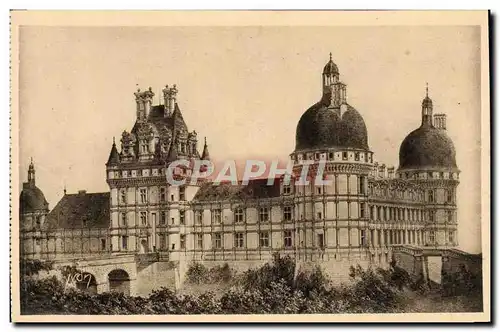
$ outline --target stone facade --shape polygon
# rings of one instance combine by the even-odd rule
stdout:
[[[435,127],[432,122],[432,102],[427,94],[422,103],[422,126],[406,138],[400,150],[400,167],[396,169],[375,162],[374,153],[369,149],[367,132],[362,115],[347,102],[346,85],[341,82],[338,68],[331,59],[322,72],[323,98],[304,113],[297,126],[296,149],[289,155],[294,165],[290,184],[278,177],[270,187],[263,180],[253,180],[247,185],[214,184],[207,181],[200,181],[182,186],[169,185],[166,180],[166,169],[174,160],[185,159],[191,162],[210,158],[206,141],[200,156],[196,131],[189,132],[177,101],[177,86],[163,89],[163,104],[153,105],[153,89],[135,92],[137,119],[131,131],[122,133],[120,152],[114,141],[106,167],[106,179],[109,186],[109,219],[103,229],[107,229],[105,251],[113,254],[158,253],[161,261],[181,262],[186,267],[192,260],[211,265],[232,262],[235,267],[249,267],[269,260],[276,251],[296,257],[298,262],[317,262],[332,274],[345,276],[350,265],[386,264],[392,259],[392,246],[407,244],[422,247],[447,248],[457,246],[456,188],[459,182],[459,171],[455,164],[454,146],[446,134],[446,116],[437,114]],[[174,176],[190,180],[194,170],[190,166],[176,168]],[[305,164],[309,165],[310,184],[304,185],[297,180]],[[324,164],[324,184],[316,185],[315,178],[319,166]],[[433,151],[433,139],[443,152],[439,157]]]

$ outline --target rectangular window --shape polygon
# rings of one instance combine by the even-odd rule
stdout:
[[[140,189],[140,202],[143,203],[147,203],[147,190],[145,189]]]
[[[434,190],[429,190],[428,193],[428,198],[429,202],[432,202],[430,203],[434,202]]]
[[[317,219],[321,220],[322,218],[322,212],[317,212]]]
[[[105,251],[106,249],[106,239],[101,239],[100,242],[100,249],[101,251]]]
[[[381,242],[382,244],[381,239],[382,241],[381,237],[382,238],[381,234],[381,230],[377,230],[377,245],[380,246],[381,246]]]
[[[243,248],[244,246],[244,234],[242,233],[235,233],[234,238],[234,246],[237,248]]]
[[[174,201],[175,199],[174,198],[174,194],[171,194],[171,199],[169,200]]]
[[[448,240],[450,244],[454,244],[454,238],[455,240],[454,231],[449,231],[448,236]]]
[[[185,187],[179,187],[179,199],[180,201],[184,201],[185,199]]]
[[[185,224],[185,210],[180,210],[179,213],[180,224],[183,225]]]
[[[128,236],[122,236],[122,249],[125,249],[125,251],[128,247]]]
[[[203,221],[203,211],[199,210],[196,210],[195,213],[195,222],[197,225],[201,225]]]
[[[285,206],[283,212],[283,219],[286,221],[291,221],[292,219],[292,207],[290,206]]]
[[[167,217],[166,215],[166,211],[161,211],[160,214],[160,224],[162,225],[166,224]]]
[[[429,231],[429,240],[430,244],[434,244],[435,242],[435,232],[433,231]]]
[[[446,190],[446,199],[447,203],[452,203],[453,201],[453,194],[452,190]]]
[[[269,220],[269,208],[267,207],[261,207],[259,211],[259,221],[262,222],[268,222]]]
[[[260,232],[259,237],[259,243],[260,247],[265,248],[269,247],[269,232]]]
[[[293,246],[293,244],[292,231],[286,230],[288,231],[284,231],[284,246],[287,248],[289,248]]]
[[[220,233],[214,233],[214,237],[213,248],[217,249],[221,249],[222,247],[222,234]]]
[[[322,188],[321,187],[317,187],[316,190],[316,191],[318,195],[322,194]]]
[[[123,212],[125,213],[121,213],[121,225],[123,226],[127,226],[127,213]]]
[[[317,234],[317,246],[320,248],[324,248],[324,234]]]
[[[334,153],[330,152],[329,155],[329,159],[332,160],[334,159]]]
[[[161,234],[160,232],[159,237],[159,245],[160,249],[166,249],[166,236],[168,235],[164,234]]]
[[[167,188],[164,187],[160,188],[160,202],[166,202],[166,189]]]
[[[200,234],[196,234],[196,248],[199,249],[203,249],[203,234],[199,233]]]
[[[366,234],[365,230],[360,230],[360,245],[362,246],[366,246]]]
[[[360,208],[360,216],[361,218],[365,218],[367,216],[365,215],[366,213],[365,203],[361,203],[359,204]]]
[[[447,211],[447,216],[448,222],[453,222],[453,211]]]
[[[356,152],[355,155],[355,160],[358,161],[359,161],[360,157],[359,152]]]
[[[347,160],[348,158],[348,153],[346,152],[342,152],[342,158],[343,160]]]
[[[171,225],[174,225],[175,223],[175,218],[173,217],[171,217]]]
[[[214,209],[212,212],[212,223],[221,223],[221,210],[219,209]]]
[[[429,221],[434,222],[435,218],[435,211],[431,210],[427,213],[429,213]]]
[[[284,185],[283,188],[283,193],[284,195],[288,195],[291,194],[291,186],[289,185]]]
[[[126,190],[122,189],[120,193],[121,197],[121,199],[120,199],[122,204],[126,204],[127,202],[127,195]]]
[[[236,208],[234,211],[234,222],[237,223],[242,223],[244,218],[244,213],[242,208]]]
[[[182,234],[180,236],[180,249],[185,249],[186,247],[186,235]]]
[[[365,178],[364,176],[360,176],[359,178],[358,176],[358,193],[361,194],[365,194]]]
[[[147,225],[147,212],[140,212],[140,217],[141,225]]]
[[[155,225],[157,224],[157,217],[156,213],[152,213],[151,215],[152,219],[152,224]]]

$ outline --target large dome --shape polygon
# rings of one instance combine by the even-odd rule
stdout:
[[[450,137],[447,135],[445,130],[436,128],[431,125],[422,125],[421,127],[411,132],[403,141],[400,147],[399,156],[399,170],[410,169],[441,169],[446,168],[457,169],[454,145]]]
[[[29,213],[39,211],[48,211],[48,204],[42,191],[36,186],[31,184],[26,184],[23,189],[20,196],[20,212],[21,214],[25,213]]]
[[[301,150],[336,147],[369,150],[366,125],[361,115],[354,108],[349,105],[345,105],[347,109],[342,114],[338,108],[328,107],[328,103],[321,101],[311,107],[303,114],[298,123],[296,131],[296,150]]]

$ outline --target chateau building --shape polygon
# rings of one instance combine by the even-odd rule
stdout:
[[[161,105],[153,105],[153,89],[135,92],[136,120],[130,132],[124,130],[120,142],[120,151],[114,141],[105,167],[110,193],[65,195],[53,211],[48,214],[48,205],[40,190],[34,186],[34,168],[31,164],[28,179],[21,195],[21,222],[26,225],[46,215],[55,239],[68,229],[78,230],[82,236],[73,238],[71,248],[81,247],[83,252],[100,251],[112,254],[158,252],[161,260],[220,264],[228,261],[242,267],[269,260],[275,251],[294,256],[300,261],[320,263],[332,270],[343,271],[352,264],[385,264],[391,259],[391,247],[402,244],[445,248],[457,246],[456,190],[459,180],[453,143],[446,132],[446,114],[433,114],[433,104],[427,92],[421,106],[421,124],[402,141],[399,152],[399,168],[391,167],[375,162],[374,152],[370,150],[367,129],[361,113],[347,102],[347,86],[341,81],[339,70],[330,57],[322,72],[322,92],[320,100],[304,112],[297,125],[295,150],[290,154],[294,174],[300,174],[305,164],[309,165],[310,184],[304,185],[293,175],[289,184],[279,177],[269,186],[266,179],[251,180],[248,185],[216,184],[207,180],[189,181],[194,171],[192,166],[175,168],[175,177],[188,179],[185,185],[179,186],[167,184],[166,171],[171,162],[182,159],[193,161],[210,159],[206,139],[200,155],[196,131],[189,131],[177,102],[177,87],[164,87]],[[319,166],[324,165],[323,184],[317,185],[315,179]],[[55,255],[69,252],[54,239]],[[36,241],[26,246],[33,252],[43,253],[43,244],[38,250]],[[25,233],[26,238],[34,238],[36,233]],[[418,109],[413,111],[418,122]],[[82,201],[88,202],[82,210]]]

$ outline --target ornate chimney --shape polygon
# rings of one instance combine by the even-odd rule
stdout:
[[[178,92],[176,85],[175,83],[171,89],[167,84],[165,87],[162,91],[163,92],[164,104],[165,109],[164,116],[167,117],[171,116],[174,110],[175,105],[176,101],[176,96]]]
[[[439,129],[446,130],[446,114],[435,114],[434,117],[434,127]]]

